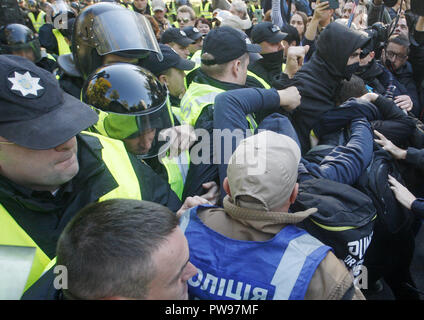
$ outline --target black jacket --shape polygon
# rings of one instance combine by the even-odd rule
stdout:
[[[248,67],[249,70],[267,82],[270,86],[274,86],[273,85],[274,78],[282,73],[283,55],[283,51],[275,52],[276,53],[266,54],[262,55],[260,59],[250,64]]]
[[[318,37],[316,51],[311,58],[296,74],[289,84],[296,86],[300,93],[301,97],[301,103],[292,114],[292,121],[298,134],[302,148],[302,153],[306,153],[310,148],[309,136],[311,129],[321,114],[331,109],[336,107],[335,98],[339,87],[343,79],[351,79],[346,66],[349,58],[352,53],[359,48],[363,47],[369,40],[359,33],[350,29],[345,26],[338,23],[330,23]]]

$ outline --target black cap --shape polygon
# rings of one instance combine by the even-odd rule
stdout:
[[[186,26],[188,27],[184,27],[183,30],[189,38],[190,38],[194,41],[196,41],[204,36],[203,35],[196,27],[190,26]]]
[[[178,28],[169,28],[162,34],[161,41],[159,42],[166,44],[172,42],[174,42],[184,47],[186,47],[190,44],[194,43],[194,41],[187,36],[186,33]]]
[[[151,54],[145,59],[141,60],[140,66],[147,69],[157,76],[159,76],[162,72],[171,68],[175,68],[181,70],[192,70],[195,66],[195,62],[190,60],[184,59],[179,56],[175,50],[168,46],[169,45],[159,44],[161,51],[163,55],[163,60],[161,61],[158,60],[157,55]]]
[[[296,45],[300,45],[300,37],[298,31],[294,26],[287,24],[286,23],[282,29],[282,32],[286,34],[286,37],[283,39],[286,40],[290,45],[294,40],[296,43]]]
[[[202,51],[202,54],[208,53],[214,56],[215,60],[202,60],[203,64],[211,65],[216,64],[222,64],[233,60],[248,52],[257,53],[261,52],[261,47],[258,45],[248,43],[248,38],[241,31],[228,26],[224,26],[211,30],[207,35],[204,40]]]
[[[98,121],[98,116],[90,107],[79,100],[65,93],[60,87],[54,75],[43,69],[38,67],[29,60],[22,57],[11,55],[0,55],[0,136],[5,138],[21,146],[32,149],[50,149],[62,144]]]
[[[252,29],[250,36],[252,40],[253,43],[260,43],[264,41],[270,42],[271,43],[275,43],[279,42],[283,40],[287,37],[287,34],[282,32],[281,31],[279,27],[270,22],[261,22],[263,23],[256,24]]]

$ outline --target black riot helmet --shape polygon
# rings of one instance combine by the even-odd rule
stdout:
[[[151,72],[139,66],[126,63],[115,63],[100,67],[86,79],[82,92],[82,100],[93,107],[99,116],[99,120],[94,126],[97,132],[108,137],[124,141],[128,150],[138,155],[142,158],[150,158],[165,153],[169,147],[169,141],[160,141],[160,131],[172,127],[173,123],[167,101],[168,100],[167,89]],[[127,139],[131,139],[137,143],[138,151],[128,149]]]
[[[37,11],[39,8],[37,1],[33,0],[28,0],[27,2],[27,6],[30,11]]]
[[[142,15],[127,9],[116,3],[100,2],[89,6],[82,10],[75,22],[73,30],[72,45],[72,49],[75,65],[82,75],[86,79],[90,73],[103,64],[102,57],[108,54],[113,54],[129,58],[140,59],[147,56],[151,52],[155,52],[162,60],[160,49],[156,38],[149,21]]]
[[[34,60],[33,59],[34,64],[41,60],[42,56],[41,51],[39,40],[35,35],[32,30],[25,26],[25,25],[13,23],[14,24],[9,24],[0,28],[0,54],[15,54],[21,51],[32,51]]]

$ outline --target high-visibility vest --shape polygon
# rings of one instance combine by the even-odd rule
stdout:
[[[214,207],[209,205],[202,205],[186,211],[180,219],[180,227],[188,240],[190,255],[190,261],[198,269],[198,274],[188,281],[189,298],[213,300],[303,300],[307,289],[315,271],[331,249],[305,231],[292,225],[288,225],[268,241],[247,241],[235,240],[224,236],[211,229],[202,222],[197,214],[199,209]]]
[[[70,54],[71,52],[71,50],[68,44],[65,39],[65,38],[60,31],[61,30],[55,29],[52,30],[52,31],[57,41],[58,45],[58,50],[59,56],[61,55]]]
[[[196,82],[192,82],[182,98],[180,106],[181,108],[181,117],[183,122],[191,125],[194,127],[198,118],[200,115],[204,107],[214,103],[215,97],[219,94],[226,91],[210,85],[204,84],[200,84]]]
[[[186,75],[186,77],[184,77],[184,84],[186,89],[188,88],[187,77],[187,75],[199,68],[201,64],[201,51],[203,50],[198,50],[188,59],[195,62],[195,65],[193,69],[189,70],[184,70],[184,72]]]
[[[247,75],[252,77],[256,79],[256,80],[262,84],[263,88],[268,89],[272,88],[271,87],[266,81],[254,73],[249,70],[247,71]]]
[[[190,57],[190,61],[191,60],[195,62],[195,67],[191,70],[187,70],[190,71],[191,71],[195,69],[196,68],[200,67],[201,63],[201,58],[202,50],[198,50]]]
[[[167,17],[171,22],[175,20],[174,19],[173,16],[175,15],[176,17],[177,12],[176,5],[175,1],[171,1],[166,5],[167,11]]]
[[[102,159],[118,185],[117,187],[98,199],[99,202],[115,198],[121,198],[142,200],[142,196],[138,179],[124,145],[121,141],[108,138],[94,133],[84,132],[82,134],[90,135],[98,138],[102,146]],[[30,270],[24,291],[26,291],[52,264],[52,260],[42,250],[26,232],[13,218],[4,207],[0,203],[0,245],[27,247],[35,248],[36,250],[31,270]]]
[[[210,10],[211,2],[209,1],[207,1],[204,5],[202,0],[200,3],[200,16],[204,15],[204,18],[211,20],[212,18],[212,12],[208,11]]]
[[[176,193],[180,200],[182,200],[182,196],[187,175],[189,167],[190,161],[190,155],[188,150],[187,150],[180,153],[177,157],[172,157],[166,156],[161,159],[162,163],[166,169],[168,176],[168,183],[171,189]]]
[[[33,12],[29,12],[28,15],[29,19],[30,19],[35,30],[38,33],[41,26],[45,24],[45,12],[41,11],[40,11],[36,19]]]
[[[257,7],[253,4],[250,5],[250,8],[253,14],[255,11],[255,10],[260,9],[262,9],[260,2]]]
[[[226,91],[210,85],[204,84],[200,84],[196,82],[192,82],[183,97],[181,101],[181,118],[183,122],[191,125],[194,127],[204,107],[213,104],[217,95]],[[246,118],[249,123],[251,130],[254,131],[257,127],[256,123],[251,115],[248,115]]]

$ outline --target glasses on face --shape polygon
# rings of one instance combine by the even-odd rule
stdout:
[[[392,51],[386,51],[386,55],[389,59],[393,59],[394,58],[399,60],[403,60],[407,58],[407,56],[405,55],[401,55]]]
[[[182,18],[177,18],[177,22],[180,23],[187,23],[191,20],[187,18],[183,18],[181,19]]]

